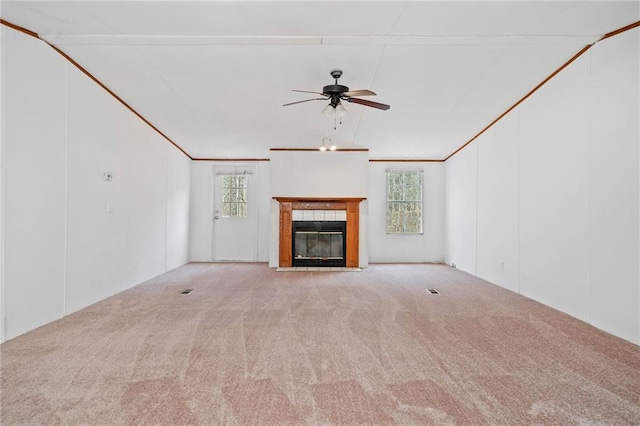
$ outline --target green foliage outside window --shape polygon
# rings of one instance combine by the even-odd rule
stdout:
[[[243,218],[247,217],[247,175],[241,174],[243,175],[227,175],[223,176],[222,205],[222,217],[232,217]]]
[[[387,233],[422,233],[423,179],[423,173],[420,171],[387,171],[387,208],[386,221]]]

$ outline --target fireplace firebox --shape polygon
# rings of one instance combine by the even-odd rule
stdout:
[[[346,221],[293,221],[292,225],[292,266],[346,267]]]

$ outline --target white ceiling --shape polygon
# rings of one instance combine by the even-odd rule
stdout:
[[[2,2],[1,18],[37,33],[76,60],[194,158],[266,158],[271,147],[317,148],[325,135],[330,135],[340,148],[369,147],[371,159],[442,159],[452,153],[586,45],[597,41],[604,34],[640,20],[640,1],[582,1],[445,1],[344,1],[212,2],[124,1]],[[285,107],[281,104],[314,97],[290,89],[318,91],[333,81],[329,73],[337,67],[345,72],[339,82],[353,89],[371,89],[379,95],[368,99],[392,105],[390,110],[382,111],[349,103],[343,123],[334,131],[332,121],[320,113],[327,102],[317,101]]]

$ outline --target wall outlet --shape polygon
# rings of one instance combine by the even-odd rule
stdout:
[[[504,261],[500,261],[499,263],[499,267],[500,271],[504,271],[505,263]]]
[[[136,270],[138,267],[138,262],[137,260],[133,260],[132,263],[132,269]]]
[[[103,175],[103,180],[106,181],[112,181],[113,177],[113,174],[110,172],[104,172]]]

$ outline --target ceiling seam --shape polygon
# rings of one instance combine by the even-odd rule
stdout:
[[[409,0],[406,0],[401,10],[396,17],[387,34],[389,36],[391,35],[398,22],[400,18],[404,13],[410,2]]]
[[[163,74],[161,73],[160,68],[156,66],[154,61],[143,51],[143,47],[149,47],[147,46],[132,46],[146,62],[150,66],[157,77],[161,80],[165,87],[175,98],[175,103],[181,105],[184,109],[190,116],[193,120],[199,124],[203,124],[202,122],[196,115],[189,106],[183,100],[178,91],[177,93],[165,78]],[[203,132],[205,137],[210,138],[209,132]]]
[[[113,27],[107,22],[103,21],[102,19],[85,9],[81,3],[75,6],[75,7],[80,10],[85,14],[96,20],[98,22],[105,26],[107,28],[114,32],[115,35],[119,35],[122,33]]]
[[[377,78],[378,72],[387,47],[386,41],[382,48],[371,83],[368,87],[374,88],[375,82]],[[402,8],[396,17],[388,32],[387,33],[387,37],[391,34],[398,21],[403,14],[409,4],[409,0],[407,0],[404,4]],[[365,113],[364,109],[362,109],[353,137],[353,143],[355,144],[356,140],[357,140],[361,124]]]
[[[510,47],[509,50],[495,57],[491,64],[484,73],[477,78],[462,95],[457,102],[450,107],[447,111],[442,114],[442,117],[425,135],[427,139],[439,130],[446,122],[446,121],[469,96],[471,94],[480,87],[488,76],[494,74],[496,65],[500,63],[501,60],[511,54],[514,47]],[[485,53],[485,57],[489,55],[489,53]]]
[[[635,28],[640,27],[640,20],[629,25],[607,33],[595,42],[587,45],[566,62],[557,69],[540,83],[514,104],[468,141],[458,148],[444,159],[445,162],[454,156],[463,149],[474,141],[528,98],[564,69],[592,47],[601,41],[620,34]]]
[[[375,83],[379,70],[382,59],[386,50],[387,45],[385,44],[382,48],[374,74],[371,83],[368,87],[374,88]],[[353,140],[353,144],[355,145],[359,132],[360,127],[363,119],[365,110],[362,107],[360,116],[354,133]]]
[[[180,151],[192,161],[193,157],[187,153],[184,149],[172,140],[155,126],[115,93],[67,54],[59,48],[43,39],[36,33],[25,28],[0,19],[0,24],[1,24],[40,40],[49,46],[69,62],[103,89],[126,108],[135,115],[156,132]]]

